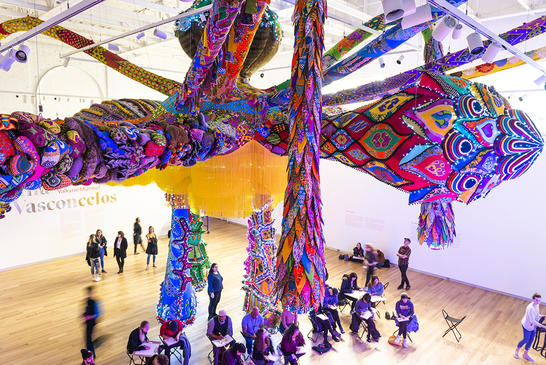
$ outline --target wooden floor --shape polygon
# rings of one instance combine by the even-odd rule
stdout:
[[[412,336],[414,343],[407,349],[394,348],[385,341],[394,330],[394,322],[383,319],[377,320],[377,327],[383,336],[379,343],[368,344],[347,333],[342,338],[329,353],[320,356],[312,352],[307,340],[307,355],[300,359],[301,364],[431,364],[516,364],[524,362],[512,358],[515,345],[522,335],[520,320],[526,305],[524,301],[410,271],[409,276],[412,286],[410,293],[420,325],[420,331]],[[0,272],[0,364],[78,364],[81,359],[79,351],[84,345],[84,329],[80,319],[84,298],[84,288],[92,284],[88,268],[83,256],[76,256]],[[101,282],[96,283],[96,296],[100,299],[104,313],[95,331],[102,343],[97,349],[97,364],[128,364],[125,351],[128,335],[143,319],[151,321],[150,338],[157,338],[159,328],[154,319],[160,283],[163,279],[167,250],[167,240],[161,240],[159,245],[158,268],[145,270],[145,254],[131,255],[126,260],[125,274],[118,275],[114,257],[106,257],[107,273]],[[225,288],[219,307],[227,310],[233,321],[235,337],[242,341],[240,332],[242,298],[241,283],[243,272],[242,263],[246,256],[246,228],[221,221],[211,220],[211,233],[203,236],[208,243],[207,250],[212,261],[217,262],[224,279]],[[211,343],[204,337],[206,323],[208,298],[202,291],[198,296],[198,317],[195,324],[186,330],[192,345],[191,364],[205,364]],[[361,278],[362,269],[360,265],[337,260],[338,253],[328,249],[326,255],[331,284],[339,286],[341,275],[346,272],[356,271]],[[464,337],[459,345],[450,334],[445,338],[440,337],[446,326],[441,314],[442,307],[455,316],[467,314],[469,318],[459,327]],[[380,280],[392,282],[386,293],[388,298],[386,307],[379,306],[382,314],[387,307],[391,312],[400,292],[396,290],[400,274],[397,268],[379,270]],[[350,316],[347,311],[341,316],[344,327],[348,331]],[[311,325],[306,318],[300,318],[300,324],[306,334]],[[546,364],[539,354],[532,350],[532,355],[538,364]]]

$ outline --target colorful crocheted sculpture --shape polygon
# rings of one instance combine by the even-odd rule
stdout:
[[[190,251],[188,255],[188,261],[192,264],[190,271],[192,280],[192,284],[196,291],[201,291],[207,284],[207,269],[209,269],[211,265],[205,248],[206,244],[202,239],[202,234],[205,232],[202,227],[203,223],[199,216],[193,213],[191,214],[190,233],[188,240],[188,244],[190,248]]]
[[[267,206],[254,212],[248,220],[248,239],[249,245],[247,249],[249,256],[244,262],[245,270],[245,275],[242,288],[245,292],[243,307],[243,311],[249,313],[254,306],[258,307],[261,315],[264,316],[266,328],[273,329],[278,323],[279,312],[276,306],[275,279],[275,271],[276,251],[274,221],[271,216],[271,207]]]
[[[185,326],[190,325],[194,322],[196,314],[197,299],[195,290],[191,284],[191,280],[190,271],[191,265],[188,261],[188,255],[191,250],[188,244],[188,238],[190,234],[190,215],[189,209],[179,208],[173,207],[171,225],[171,236],[165,278],[161,285],[159,302],[157,306],[157,317],[161,324],[170,319],[179,319]]]

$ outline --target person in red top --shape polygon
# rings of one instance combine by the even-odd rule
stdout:
[[[404,238],[404,243],[399,249],[397,254],[398,258],[398,264],[401,274],[402,281],[398,287],[398,291],[404,289],[404,284],[406,284],[405,290],[410,290],[410,284],[406,274],[407,272],[409,262],[409,258],[411,254],[411,249],[409,246],[412,241],[408,238]]]
[[[183,329],[183,325],[181,321],[177,319],[173,319],[163,322],[160,328],[160,335],[163,339],[164,343],[162,346],[165,351],[166,356],[170,357],[170,350],[173,348],[179,347],[183,348],[184,342],[180,339]],[[164,342],[170,338],[176,341],[172,344],[168,345]]]

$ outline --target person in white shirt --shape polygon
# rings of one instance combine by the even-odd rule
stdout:
[[[532,302],[526,307],[526,311],[521,321],[523,329],[524,337],[517,345],[516,352],[515,350],[514,358],[519,359],[519,352],[521,348],[525,343],[525,348],[524,353],[522,357],[526,360],[530,362],[534,362],[534,360],[528,356],[528,351],[532,344],[535,337],[537,327],[541,327],[546,329],[546,325],[541,324],[539,321],[540,319],[545,317],[545,315],[540,315],[539,308],[541,300],[541,294],[535,293],[532,297]]]

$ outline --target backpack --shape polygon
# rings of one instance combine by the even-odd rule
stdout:
[[[386,268],[390,268],[391,264],[390,266],[390,261],[387,259],[386,258],[383,264],[383,267]]]
[[[323,354],[331,350],[332,346],[330,343],[326,342],[326,343],[319,344],[315,346],[312,347],[312,349],[320,354]]]

